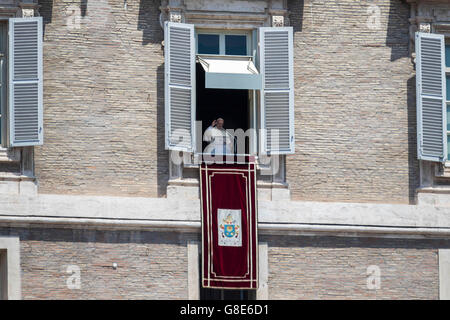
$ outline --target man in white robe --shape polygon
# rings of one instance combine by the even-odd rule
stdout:
[[[213,121],[211,125],[206,130],[203,136],[203,141],[210,142],[206,148],[205,147],[204,153],[213,154],[233,154],[234,137],[223,128],[224,122],[223,118],[219,118]]]

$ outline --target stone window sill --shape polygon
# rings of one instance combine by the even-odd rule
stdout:
[[[20,174],[21,173],[7,172],[0,172],[0,181],[36,181],[36,178]]]
[[[172,179],[168,181],[168,185],[173,186],[183,186],[198,187],[199,185],[199,180],[197,179],[189,178],[185,178],[183,179]],[[290,186],[286,183],[271,182],[257,181],[257,187],[260,188],[265,188],[288,189],[289,187]],[[1,175],[0,178],[1,180]]]
[[[418,193],[433,193],[446,194],[450,194],[450,187],[440,186],[436,186],[432,187],[424,187],[418,188],[416,189]]]
[[[19,162],[20,160],[20,150],[17,148],[4,148],[0,147],[0,162]]]

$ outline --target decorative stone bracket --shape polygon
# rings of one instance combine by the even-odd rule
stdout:
[[[164,22],[167,21],[180,23],[185,22],[184,16],[184,12],[183,8],[167,7],[160,7],[161,12],[160,15],[160,21],[162,29],[164,26]]]
[[[431,33],[431,24],[429,23],[420,23],[419,26],[419,32],[426,33]]]
[[[284,22],[284,16],[276,15],[272,15],[272,21],[271,26],[274,27],[283,27],[285,25]]]
[[[37,0],[30,0],[26,1],[20,1],[18,5],[20,9],[18,13],[17,14],[18,17],[25,17],[23,18],[38,16],[38,10],[40,6],[38,5]]]
[[[169,20],[172,22],[182,23],[184,21],[182,11],[171,11],[169,15]]]

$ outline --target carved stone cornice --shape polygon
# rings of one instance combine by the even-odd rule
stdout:
[[[12,0],[10,1],[2,1],[0,4],[0,17],[15,17],[20,9],[17,2]]]
[[[0,4],[0,17],[30,17],[39,15],[38,11],[40,7],[37,0],[26,0],[22,1],[14,0],[3,0]]]
[[[161,23],[167,20],[194,24],[199,27],[204,28],[237,29],[251,29],[263,26],[284,26],[288,24],[288,13],[286,0],[270,0],[248,1],[214,0],[163,0],[160,7],[161,13]]]

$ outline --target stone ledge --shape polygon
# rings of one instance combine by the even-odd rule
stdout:
[[[12,148],[6,149],[8,148],[0,148],[0,162],[19,162],[20,160],[20,150],[17,148]]]
[[[167,199],[177,199],[181,197],[185,199],[192,200],[200,199],[199,188],[199,183],[198,179],[173,179],[169,181],[167,188]],[[290,201],[290,191],[287,183],[283,183],[269,182],[257,181],[257,187],[258,199],[263,200],[270,201],[285,200]]]
[[[3,172],[0,175],[0,195],[18,195],[37,196],[37,180],[33,177],[25,176],[20,174]]]
[[[198,187],[199,185],[199,180],[197,179],[187,178],[189,179],[172,179],[168,181],[168,185],[171,186],[194,186]],[[265,188],[288,189],[289,185],[287,183],[269,182],[261,181],[257,181],[257,187],[260,188]]]
[[[168,185],[171,186],[194,186],[198,187],[199,185],[199,180],[197,179],[172,179],[168,181]]]
[[[0,225],[5,226],[14,227],[59,228],[82,229],[111,230],[134,230],[157,231],[184,232],[193,232],[198,233],[201,229],[201,221],[195,221],[148,220],[118,219],[74,218],[31,216],[8,216],[0,215]],[[273,235],[300,235],[309,236],[313,235],[330,236],[355,237],[379,237],[402,238],[448,238],[450,235],[450,228],[416,228],[408,227],[404,228],[380,226],[381,227],[365,226],[341,225],[268,223],[258,223],[258,229],[260,234]]]
[[[34,196],[18,195],[0,195],[0,216],[41,217],[92,219],[131,220],[148,220],[161,221],[162,218],[174,222],[195,222],[200,221],[200,201],[196,199],[189,200],[185,199],[91,196],[40,194]],[[416,229],[427,228],[450,229],[450,207],[446,206],[395,204],[319,202],[293,201],[272,201],[258,200],[258,219],[260,224],[280,224],[289,225],[293,224],[312,225],[406,228]]]
[[[427,187],[425,188],[421,188],[417,190],[417,195],[418,205],[429,205],[443,207],[450,207],[450,187]]]
[[[0,172],[0,181],[36,181],[36,178],[20,174],[21,173],[2,172]]]
[[[19,9],[17,6],[10,6],[0,5],[0,15],[10,17],[14,17]]]
[[[426,187],[418,188],[416,189],[417,193],[427,193],[446,194],[450,194],[450,186],[448,187],[438,186],[440,187]]]

